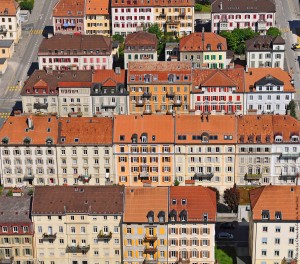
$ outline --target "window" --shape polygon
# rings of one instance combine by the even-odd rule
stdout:
[[[267,239],[268,238],[264,237],[262,239],[262,244],[267,244]]]
[[[263,228],[263,232],[268,232],[268,227],[267,226],[263,226],[262,230]]]
[[[263,256],[266,256],[267,255],[267,251],[263,249],[261,252],[262,257]]]
[[[281,227],[280,226],[276,226],[275,228],[275,232],[278,233],[280,233],[281,229]]]
[[[290,227],[289,231],[293,233],[294,233],[295,228],[294,227]]]
[[[275,238],[275,244],[280,244],[280,238]]]

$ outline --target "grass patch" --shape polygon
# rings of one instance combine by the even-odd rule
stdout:
[[[250,190],[257,188],[257,186],[246,186],[244,187],[238,187],[238,190],[240,194],[240,203],[238,204],[242,205],[245,205],[250,204],[249,193]]]
[[[236,264],[236,252],[234,248],[232,247],[216,247],[215,250],[215,258],[218,264]]]
[[[209,5],[202,5],[202,8],[200,12],[206,13],[210,13],[211,11],[211,6]]]
[[[3,186],[0,185],[0,197],[2,194],[3,190]]]

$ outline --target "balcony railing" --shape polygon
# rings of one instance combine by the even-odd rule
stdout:
[[[140,100],[136,101],[136,106],[144,106],[145,103],[144,100]]]
[[[267,24],[266,21],[262,20],[259,20],[257,23],[257,29],[260,30],[265,30],[267,28]]]
[[[149,172],[141,171],[143,172],[140,172],[139,176],[140,174],[140,178],[150,177],[149,176]]]
[[[176,264],[189,264],[190,262],[190,260],[189,259],[185,259],[179,258],[176,262]]]
[[[300,152],[298,153],[282,153],[280,154],[280,158],[285,159],[296,159],[300,157]]]
[[[14,257],[7,258],[1,257],[0,258],[0,264],[13,264],[14,262]]]
[[[157,240],[157,236],[156,235],[152,235],[146,234],[144,238],[144,241],[147,241],[145,242],[150,241],[156,241]]]
[[[166,113],[168,115],[172,115],[174,113],[175,115],[175,110],[171,109],[168,109]]]
[[[107,239],[111,239],[112,237],[112,232],[104,233],[102,229],[97,236],[98,240]]]
[[[78,180],[83,182],[84,183],[85,183],[89,182],[91,178],[91,174],[89,175],[80,175],[78,176]]]
[[[181,106],[182,105],[182,101],[180,100],[174,100],[174,106]]]
[[[143,112],[143,114],[152,114],[152,110],[150,109],[145,109]]]
[[[288,173],[284,174],[282,172],[279,176],[279,180],[296,179],[295,178],[299,177],[299,173]]]
[[[172,97],[171,98],[175,96],[175,92],[168,91],[170,92],[167,92],[166,96],[168,97]]]
[[[154,247],[147,246],[144,248],[144,252],[147,253],[153,253],[157,252],[157,247],[153,246]]]
[[[102,108],[115,108],[116,106],[116,102],[103,102],[102,104]]]
[[[180,24],[180,21],[178,20],[168,20],[167,19],[166,24]]]
[[[197,172],[199,173],[195,173],[194,176],[196,178],[202,178],[200,177],[205,178],[211,178],[215,175],[212,173],[207,173]]]
[[[24,179],[24,181],[34,180],[34,175],[25,175],[23,179]]]
[[[67,246],[66,249],[66,253],[83,253],[83,254],[87,253],[90,249],[90,245],[86,246],[82,246],[76,245],[78,246]]]
[[[148,98],[152,96],[152,93],[150,92],[144,92],[143,94],[143,98],[144,97]]]
[[[69,112],[68,115],[70,117],[82,117],[83,113],[82,115],[82,112]]]
[[[6,34],[8,30],[6,28],[2,27],[0,27],[0,34]]]
[[[55,240],[57,235],[55,232],[55,234],[51,234],[45,233],[43,235],[43,240]]]
[[[48,107],[48,103],[34,103],[33,108],[36,109],[47,109]]]
[[[261,173],[253,174],[246,173],[245,175],[245,179],[248,180],[258,180],[262,178],[262,174]]]
[[[150,259],[145,259],[143,262],[143,264],[157,264],[158,262],[158,260]]]

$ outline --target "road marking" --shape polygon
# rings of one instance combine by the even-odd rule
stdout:
[[[9,86],[8,89],[10,91],[21,91],[22,90],[22,86],[16,85],[14,86]]]
[[[10,116],[10,112],[3,112],[1,113],[0,114],[0,118],[2,118],[6,119]]]
[[[43,29],[32,29],[30,32],[30,34],[35,35],[41,35],[43,33]]]

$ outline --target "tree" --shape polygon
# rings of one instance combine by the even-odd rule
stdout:
[[[224,200],[225,202],[232,211],[237,212],[239,203],[240,201],[240,194],[237,188],[236,189],[236,185],[232,186],[234,187],[225,190],[224,193]]]
[[[113,41],[118,41],[120,43],[124,43],[124,37],[123,36],[119,34],[116,34],[112,36]]]
[[[294,100],[291,100],[287,107],[287,110],[289,110],[291,116],[297,119],[296,108],[296,104]]]
[[[27,10],[32,11],[32,10],[34,6],[34,0],[25,0],[21,2],[20,3],[20,8],[23,10]]]
[[[198,3],[196,3],[195,6],[195,11],[196,11],[200,12],[202,9],[202,5]]]
[[[176,178],[174,182],[174,186],[179,186],[180,184],[180,183],[177,178]]]
[[[148,32],[151,33],[152,33],[156,35],[158,40],[160,41],[163,35],[163,31],[160,29],[159,24],[155,23],[156,24],[152,24],[148,29]]]
[[[266,35],[274,37],[281,36],[281,32],[278,28],[274,27],[270,27],[267,31]]]
[[[214,187],[209,186],[208,188],[215,192],[216,194],[216,200],[218,204],[220,200],[220,193],[218,189]]]

